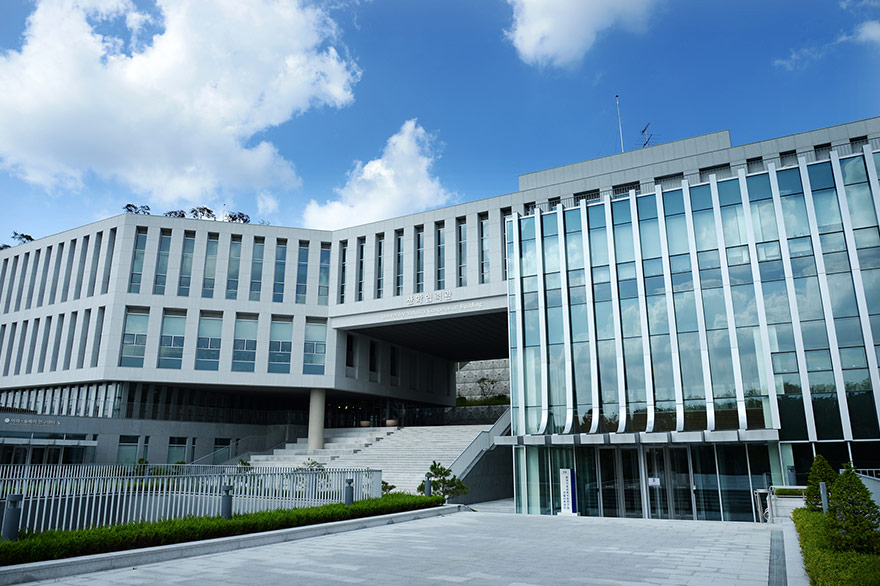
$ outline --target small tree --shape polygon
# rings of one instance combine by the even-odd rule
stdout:
[[[831,539],[829,540],[834,548],[840,551],[854,551],[867,554],[880,552],[880,509],[872,499],[871,494],[854,471],[851,463],[847,463],[844,470],[835,481],[829,497],[829,507],[826,523]]]
[[[190,214],[192,218],[203,219],[208,219],[212,220],[216,219],[215,213],[209,208],[205,206],[198,206],[190,210]]]
[[[476,382],[480,389],[481,396],[484,398],[488,398],[494,396],[496,387],[499,381],[497,379],[485,376],[479,378]]]
[[[225,221],[230,222],[248,224],[250,223],[250,219],[249,215],[243,212],[230,212],[225,215]]]
[[[452,473],[451,469],[445,467],[436,461],[433,461],[429,471],[432,476],[432,495],[436,495],[443,496],[445,500],[468,493],[468,489],[465,484]],[[425,481],[423,480],[419,485],[417,489],[419,494],[425,494]]]
[[[805,493],[805,505],[808,510],[818,511],[822,511],[819,483],[826,482],[826,488],[830,491],[832,485],[836,480],[838,475],[831,467],[827,460],[821,455],[817,455],[812,463],[808,478],[807,487]]]
[[[184,210],[171,210],[166,212],[165,211],[164,216],[168,217],[181,218],[185,218],[186,214]]]
[[[32,242],[34,239],[33,237],[27,234],[23,233],[19,233],[14,231],[12,237],[12,239],[21,244]]]
[[[125,213],[135,214],[142,215],[150,215],[151,209],[149,205],[143,205],[137,206],[131,203],[128,203],[122,208]]]

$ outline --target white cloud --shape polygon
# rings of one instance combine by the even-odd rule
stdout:
[[[809,64],[822,58],[834,44],[817,47],[807,47],[796,50],[791,48],[788,59],[778,58],[773,61],[774,66],[783,68],[788,71],[793,71],[805,68]]]
[[[337,27],[322,9],[293,0],[156,0],[156,15],[138,12],[130,0],[40,0],[28,20],[22,50],[0,54],[0,166],[29,182],[49,189],[81,187],[91,174],[122,183],[164,205],[204,201],[225,190],[291,189],[300,183],[291,163],[281,156],[273,144],[253,140],[254,135],[319,105],[342,107],[353,101],[352,86],[361,75],[355,63],[341,56],[331,44],[337,40]],[[98,33],[118,22],[131,36],[126,54],[123,39]]]
[[[322,204],[313,200],[309,202],[303,216],[305,227],[319,229],[333,229],[361,224],[420,211],[445,204],[452,196],[430,172],[437,155],[433,136],[426,132],[414,118],[405,122],[397,133],[389,138],[380,158],[364,163],[356,160],[355,167],[349,172],[347,183],[342,187],[335,190],[339,198]]]
[[[566,67],[578,63],[594,43],[599,32],[618,24],[632,28],[642,28],[656,0],[507,0],[514,10],[512,27],[504,33],[515,47],[521,59],[527,64],[541,66]]]
[[[263,215],[269,215],[277,213],[279,210],[279,202],[278,198],[269,193],[262,192],[257,195],[258,214]]]
[[[861,23],[857,26],[854,37],[858,41],[868,43],[872,43],[880,47],[880,21],[874,20]]]

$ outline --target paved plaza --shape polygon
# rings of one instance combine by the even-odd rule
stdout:
[[[633,586],[647,584],[730,586],[768,585],[772,527],[748,523],[734,523],[571,517],[525,516],[502,512],[506,507],[474,505],[479,510],[253,548],[34,583],[96,586],[253,584],[259,586],[303,584],[312,585],[365,584],[398,585],[433,584],[542,585],[571,584],[622,585]]]

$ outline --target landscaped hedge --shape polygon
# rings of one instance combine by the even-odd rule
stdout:
[[[862,554],[849,551],[845,552],[836,551],[832,548],[824,514],[803,509],[796,509],[792,516],[798,532],[806,570],[812,586],[862,586],[870,584],[880,584],[880,555]]]
[[[309,508],[280,510],[238,515],[229,520],[216,517],[187,518],[149,523],[139,523],[70,531],[51,531],[23,536],[15,542],[0,542],[0,565],[9,565],[157,546],[310,525],[434,507],[444,504],[442,496],[426,497],[392,492],[377,499],[358,501],[348,508],[342,503]]]

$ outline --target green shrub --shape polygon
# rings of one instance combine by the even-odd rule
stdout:
[[[826,487],[829,491],[837,477],[837,473],[832,468],[825,458],[821,455],[816,455],[812,464],[808,478],[807,487],[805,493],[805,505],[808,510],[815,511],[822,511],[819,483],[826,482]]]
[[[860,553],[880,553],[880,509],[872,499],[869,491],[853,470],[851,463],[846,463],[844,472],[837,478],[830,493],[828,512],[826,520],[833,547],[839,551],[854,551]]]
[[[427,508],[443,505],[442,496],[430,497],[393,493],[377,499],[357,501],[349,508],[341,503],[301,509],[289,509],[239,515],[227,520],[217,517],[188,518],[147,523],[137,523],[71,531],[51,531],[35,534],[25,534],[18,541],[0,543],[0,566],[96,554],[260,532]]]
[[[839,552],[832,548],[826,525],[825,515],[805,509],[796,509],[791,515],[798,532],[804,561],[804,565],[812,586],[860,586],[880,584],[880,555],[871,555],[852,552]]]
[[[445,500],[469,493],[465,484],[452,473],[451,469],[445,467],[434,460],[428,471],[432,476],[432,495],[441,495]],[[425,481],[423,480],[417,488],[419,494],[425,494]]]
[[[804,497],[804,489],[792,488],[778,488],[774,490],[774,494],[779,497]]]

